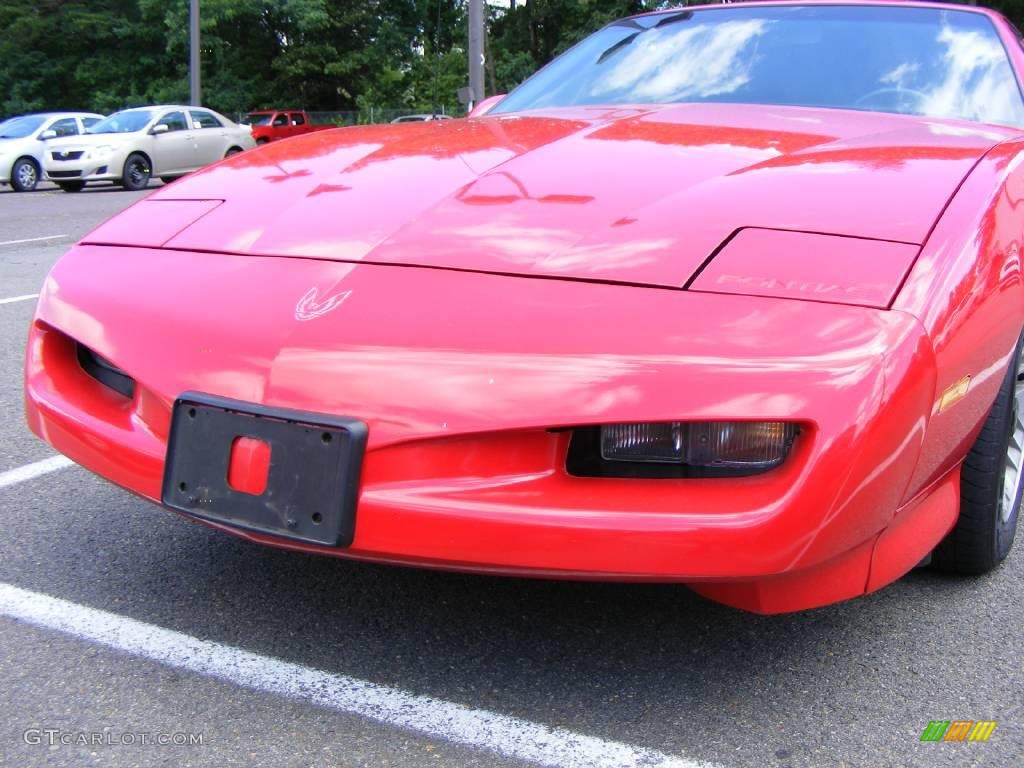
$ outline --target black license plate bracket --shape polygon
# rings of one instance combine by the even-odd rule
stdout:
[[[162,491],[163,505],[215,523],[334,548],[352,544],[361,468],[368,427],[359,420],[259,405],[190,391],[180,396],[174,403]],[[227,480],[233,442],[240,437],[253,438],[270,445],[270,462],[264,491],[258,496],[231,488]]]

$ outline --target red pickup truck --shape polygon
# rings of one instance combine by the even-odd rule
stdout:
[[[262,110],[249,113],[241,122],[250,126],[253,138],[258,145],[277,140],[320,130],[325,130],[333,127],[328,125],[313,125],[306,112],[295,110]]]

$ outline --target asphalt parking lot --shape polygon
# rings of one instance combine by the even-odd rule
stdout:
[[[54,454],[24,426],[21,389],[25,333],[46,271],[76,238],[143,195],[105,187],[72,195],[43,187],[30,195],[0,191],[0,515],[5,524],[0,543],[0,765],[180,766],[671,765],[686,768],[841,766],[1024,766],[1024,541],[998,571],[979,579],[950,579],[922,570],[867,598],[796,615],[759,617],[710,603],[679,587],[565,583],[454,575],[339,561],[270,550],[224,536],[154,507],[73,466],[40,463]],[[922,731],[931,720],[991,720],[999,723],[987,743],[921,743]],[[201,737],[202,744],[143,744],[140,734]]]

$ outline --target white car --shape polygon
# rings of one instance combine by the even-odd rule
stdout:
[[[87,128],[103,119],[100,114],[77,112],[61,112],[57,113],[43,113],[13,117],[0,123],[0,186],[9,184],[17,191],[33,191],[42,176],[44,155],[49,142],[59,137],[73,136],[83,133]]]
[[[92,126],[83,136],[52,141],[47,149],[44,167],[46,177],[68,192],[80,191],[89,181],[111,181],[129,190],[141,190],[147,186],[151,177],[156,176],[166,183],[218,160],[255,146],[249,128],[237,125],[222,115],[206,108],[175,105],[165,105],[122,110],[111,115]]]

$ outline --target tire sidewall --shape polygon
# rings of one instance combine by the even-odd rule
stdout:
[[[22,157],[15,161],[11,170],[11,185],[17,192],[28,192],[32,191],[37,187],[39,180],[39,168],[33,160]],[[27,165],[33,169],[34,176],[34,180],[31,185],[26,185],[22,183],[19,177],[21,168]]]
[[[1009,515],[1006,521],[1002,521],[998,502],[997,509],[994,543],[996,560],[1001,561],[1008,555],[1014,540],[1024,489],[1024,482],[1019,482],[1017,492]],[[1016,393],[1017,378],[1021,355],[1024,354],[1024,334],[1015,348],[1004,385],[1009,393],[1009,402],[1006,410],[1008,423],[1005,436],[1004,449],[1008,451],[1010,442],[1016,423],[1017,412]],[[1002,485],[1005,481],[1005,464],[1000,475],[1000,501],[1001,499]]]
[[[126,160],[123,168],[122,181],[122,185],[126,190],[133,191],[139,191],[145,189],[148,185],[152,177],[152,169],[151,164],[141,155],[136,153],[129,156]],[[143,183],[137,184],[131,180],[130,168],[137,163],[141,163],[146,167],[145,179]]]

